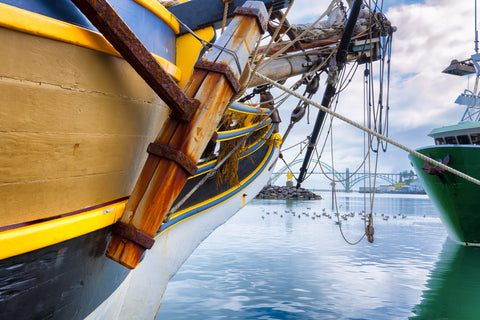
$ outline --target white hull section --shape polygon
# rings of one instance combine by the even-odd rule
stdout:
[[[254,198],[267,182],[271,175],[273,168],[269,171],[272,164],[277,158],[278,152],[277,149],[257,178],[226,200],[206,210],[188,218],[169,228],[158,236],[152,249],[147,252],[141,264],[134,269],[116,291],[93,312],[86,319],[153,319],[158,311],[169,280],[174,276],[179,269],[201,242],[206,238],[218,227],[223,224],[237,212],[247,203]]]

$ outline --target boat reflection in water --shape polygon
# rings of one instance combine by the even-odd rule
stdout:
[[[442,250],[439,260],[430,274],[426,284],[427,289],[423,291],[421,302],[413,308],[412,312],[416,315],[409,319],[479,319],[480,311],[480,305],[478,297],[480,296],[480,275],[477,268],[480,264],[480,247],[468,247],[457,243],[447,238]]]

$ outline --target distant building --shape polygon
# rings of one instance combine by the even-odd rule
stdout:
[[[410,190],[414,192],[424,192],[424,190],[423,186],[419,180],[420,179],[416,179],[414,182],[410,183]]]
[[[381,185],[375,188],[375,193],[394,193],[417,194],[424,194],[425,192],[423,187],[418,179],[408,184],[402,183],[398,183],[394,185]],[[367,187],[360,187],[358,192],[363,193],[369,192],[372,190]]]
[[[382,193],[384,193],[393,192],[395,188],[393,185],[381,185],[377,187],[377,192]]]

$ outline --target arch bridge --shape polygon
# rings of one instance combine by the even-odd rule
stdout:
[[[331,176],[333,174],[336,180],[340,182],[345,189],[346,192],[351,192],[352,187],[370,177],[374,177],[375,175],[374,173],[368,173],[358,172],[352,175],[350,179],[346,180],[350,175],[349,169],[347,168],[344,173],[337,170],[333,170],[331,166],[321,161],[314,160],[311,162],[316,165],[320,164],[324,169],[324,173]],[[406,175],[405,173],[378,173],[377,171],[376,177],[381,179],[393,185],[393,184],[401,182],[403,178],[408,177],[412,178],[411,174]],[[269,181],[269,184],[273,184],[284,174],[288,172],[288,168],[286,165],[278,171],[273,173],[272,177]],[[298,159],[288,166],[292,169],[295,165],[303,163],[303,159]],[[308,175],[313,174],[319,174],[323,175],[323,172],[319,171],[314,172],[309,172]],[[300,175],[299,174],[298,170],[296,171],[292,170],[292,173],[296,176]]]

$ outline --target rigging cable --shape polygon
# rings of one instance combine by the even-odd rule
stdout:
[[[362,0],[356,0],[350,10],[350,15],[344,30],[340,43],[337,48],[336,58],[329,61],[332,63],[330,67],[329,77],[322,101],[323,106],[330,107],[332,97],[335,95],[336,77],[339,69],[341,70],[346,62],[347,58],[347,49],[350,42],[359,13],[362,2]],[[312,132],[310,140],[302,166],[300,170],[297,186],[298,189],[305,178],[307,164],[309,163],[313,148],[316,143],[320,129],[323,123],[325,115],[325,112],[319,112]]]
[[[480,185],[480,180],[479,180],[457,170],[445,165],[442,163],[426,156],[416,151],[393,140],[370,129],[350,119],[327,108],[316,102],[306,98],[284,86],[272,80],[257,72],[254,74],[258,77],[280,89],[286,91],[292,95],[300,99],[304,99],[310,104],[320,109],[324,112],[329,114],[357,128],[373,135],[378,138],[395,146],[423,160],[425,160],[447,171],[478,185]]]

